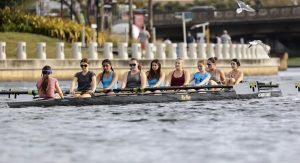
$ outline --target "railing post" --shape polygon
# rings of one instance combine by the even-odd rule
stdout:
[[[118,54],[121,59],[126,60],[128,59],[128,51],[127,53],[128,49],[128,44],[126,43],[121,43],[121,42],[117,44]]]
[[[37,58],[42,60],[46,60],[46,43],[44,42],[39,42],[38,44],[37,42],[36,48]]]
[[[166,52],[166,45],[163,43],[160,43],[156,44],[157,49],[156,53],[157,51],[157,55],[156,55],[158,59],[166,59],[166,55],[165,50]]]
[[[191,59],[197,59],[197,51],[196,53],[197,44],[195,43],[192,43],[188,44],[189,49],[188,47],[188,57]]]
[[[6,49],[5,51],[6,46],[6,42],[0,42],[0,60],[6,60]]]
[[[241,59],[246,59],[247,57],[246,58],[247,54],[246,55],[247,52],[247,46],[249,46],[245,44],[241,44]]]
[[[131,48],[132,50],[132,58],[141,59],[142,50],[141,49],[141,44],[139,43],[133,43]]]
[[[72,43],[72,53],[73,59],[80,59],[78,60],[82,59],[81,46],[82,46],[81,42],[76,42]]]
[[[64,60],[65,59],[64,50],[64,42],[57,42],[56,45],[56,59]]]
[[[26,42],[18,42],[17,47],[17,59],[22,60],[26,60],[27,59],[26,48]]]
[[[176,48],[177,50],[177,44],[175,43],[170,43],[172,44],[167,44],[168,54],[168,58],[171,59],[176,59],[177,57],[177,53]]]
[[[237,48],[236,44],[230,44],[229,50],[230,58],[231,59],[237,58],[236,52],[236,48]]]
[[[236,58],[238,59],[242,59],[241,55],[242,56],[241,50],[242,52],[242,48],[241,44],[237,44],[236,47]]]
[[[113,59],[113,44],[110,42],[105,42],[104,45],[104,58],[107,59]]]
[[[187,59],[188,58],[187,55],[187,44],[185,43],[179,43],[179,57],[182,59]]]
[[[222,50],[223,44],[222,46],[221,42],[217,42],[219,43],[215,44],[215,56],[219,59],[223,59],[224,58],[222,54]]]
[[[150,60],[154,59],[154,44],[152,43],[148,43],[144,46],[146,46],[145,49],[145,59],[150,59]]]
[[[222,52],[223,56],[222,54],[223,58],[224,59],[230,59],[229,48],[229,44],[228,43],[224,43],[222,46]]]
[[[97,60],[98,58],[97,46],[98,46],[96,42],[90,42],[89,44],[88,51],[88,55],[89,57],[87,58]]]
[[[207,44],[207,58],[215,57],[215,54],[214,50],[215,44],[214,43],[211,43]]]
[[[200,41],[198,44],[197,49],[197,57],[200,59],[207,59],[206,49],[207,45],[203,42]]]

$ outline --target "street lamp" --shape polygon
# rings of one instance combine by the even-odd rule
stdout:
[[[183,33],[183,39],[184,43],[188,42],[186,40],[186,22],[188,22],[192,20],[192,13],[190,12],[178,12],[176,13],[175,14],[175,18],[182,19]]]

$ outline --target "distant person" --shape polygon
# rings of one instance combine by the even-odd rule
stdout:
[[[225,76],[224,72],[220,69],[219,70],[216,66],[217,59],[218,61],[217,57],[211,57],[207,59],[208,73],[209,71],[211,78],[210,76],[209,85],[218,85],[225,84]]]
[[[221,43],[224,44],[226,43],[229,44],[231,43],[231,38],[227,31],[228,30],[224,30],[222,35],[221,36]]]
[[[232,85],[240,83],[243,79],[243,75],[244,76],[242,71],[240,70],[239,69],[240,65],[240,61],[237,59],[232,59],[231,61],[231,65],[232,71],[229,72],[228,77],[226,80],[226,83]]]
[[[97,82],[96,80],[97,85],[101,82],[103,88],[107,90],[116,89],[117,89],[118,85],[117,83],[118,79],[118,75],[115,73],[113,67],[112,69],[112,64],[110,60],[108,59],[104,59],[102,62],[103,72],[98,74],[96,78]]]
[[[164,72],[162,72],[161,68],[161,64],[158,59],[154,59],[153,61],[152,59],[150,66],[150,70],[146,72],[146,74],[148,82],[148,86],[151,87],[157,87],[162,86],[165,78],[165,76]]]
[[[90,71],[89,70],[89,62],[87,58],[85,58],[80,61],[80,66],[82,70],[82,71],[76,73],[73,78],[70,89],[70,93],[73,94],[74,97],[78,97],[82,98],[91,97],[94,95],[96,88],[96,75],[94,72]],[[77,91],[79,91],[79,93],[76,93],[74,89],[75,89],[75,86],[77,82]]]
[[[146,86],[147,79],[146,74],[142,71],[141,70],[141,66],[139,62],[136,58],[132,58],[129,62],[129,64],[130,70],[125,72],[123,76],[123,79],[121,87],[122,89],[127,88],[145,88]]]
[[[187,39],[186,37],[187,44],[194,43],[195,41],[194,36],[190,33],[192,32],[188,32]]]
[[[166,86],[184,86],[189,84],[190,80],[190,76],[189,72],[183,69],[183,60],[179,58],[177,58],[175,62],[175,70],[171,71],[168,76],[166,82]]]
[[[52,70],[50,66],[47,65],[42,68],[42,77],[39,79],[38,80],[36,86],[38,90],[39,97],[42,98],[47,99],[51,98],[55,98],[58,96],[55,96],[55,92],[57,92],[61,99],[62,98],[63,100],[64,96],[60,87],[57,79],[49,76],[52,74]]]
[[[142,29],[139,34],[138,37],[139,40],[141,44],[141,48],[144,49],[145,49],[146,44],[150,43],[149,42],[150,37],[151,37],[149,32],[144,28],[146,27],[142,27]]]
[[[199,60],[197,65],[198,71],[194,73],[192,78],[191,81],[191,82],[194,81],[194,85],[197,86],[201,86],[208,85],[209,81],[211,76],[210,73],[206,72],[206,68],[205,63],[203,60]]]
[[[172,42],[169,38],[165,38],[164,41],[165,44],[171,44]]]

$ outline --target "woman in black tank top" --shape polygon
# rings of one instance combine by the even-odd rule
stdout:
[[[137,59],[133,58],[129,61],[130,71],[125,72],[123,76],[123,79],[122,83],[121,88],[145,88],[146,86],[146,79],[147,79],[146,75],[142,70],[141,72],[141,67]]]

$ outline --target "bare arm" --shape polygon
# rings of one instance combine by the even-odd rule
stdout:
[[[74,90],[76,84],[78,80],[78,78],[77,77],[73,77],[73,78],[70,89],[70,93],[73,94],[75,93]]]
[[[185,79],[184,86],[189,84],[190,80],[190,73],[189,72],[184,70]]]
[[[55,88],[59,95],[63,100],[64,96],[58,82],[55,83]]]
[[[121,88],[124,89],[126,87],[127,81],[128,72],[125,72],[123,76],[123,78]]]
[[[223,71],[218,69],[220,76],[220,80],[223,85],[225,82],[225,75]]]
[[[110,84],[106,89],[112,89],[112,88],[117,81],[118,80],[118,76],[114,71],[113,76],[113,78],[111,83]]]
[[[98,85],[101,80],[102,73],[99,73],[96,78],[96,85]]]
[[[92,86],[92,92],[94,93],[96,89],[96,77],[94,74],[92,77],[91,88]]]
[[[166,86],[170,86],[171,82],[171,80],[173,72],[171,71],[168,75],[166,79],[165,87]]]
[[[145,88],[146,86],[147,79],[146,74],[142,71],[140,72],[141,80],[141,88]]]
[[[165,79],[165,74],[162,72],[161,72],[159,80],[157,82],[153,87],[157,87],[161,86],[162,83]]]
[[[208,83],[210,79],[211,75],[210,77],[210,73],[203,81],[199,83],[199,86],[205,85],[205,83]]]

